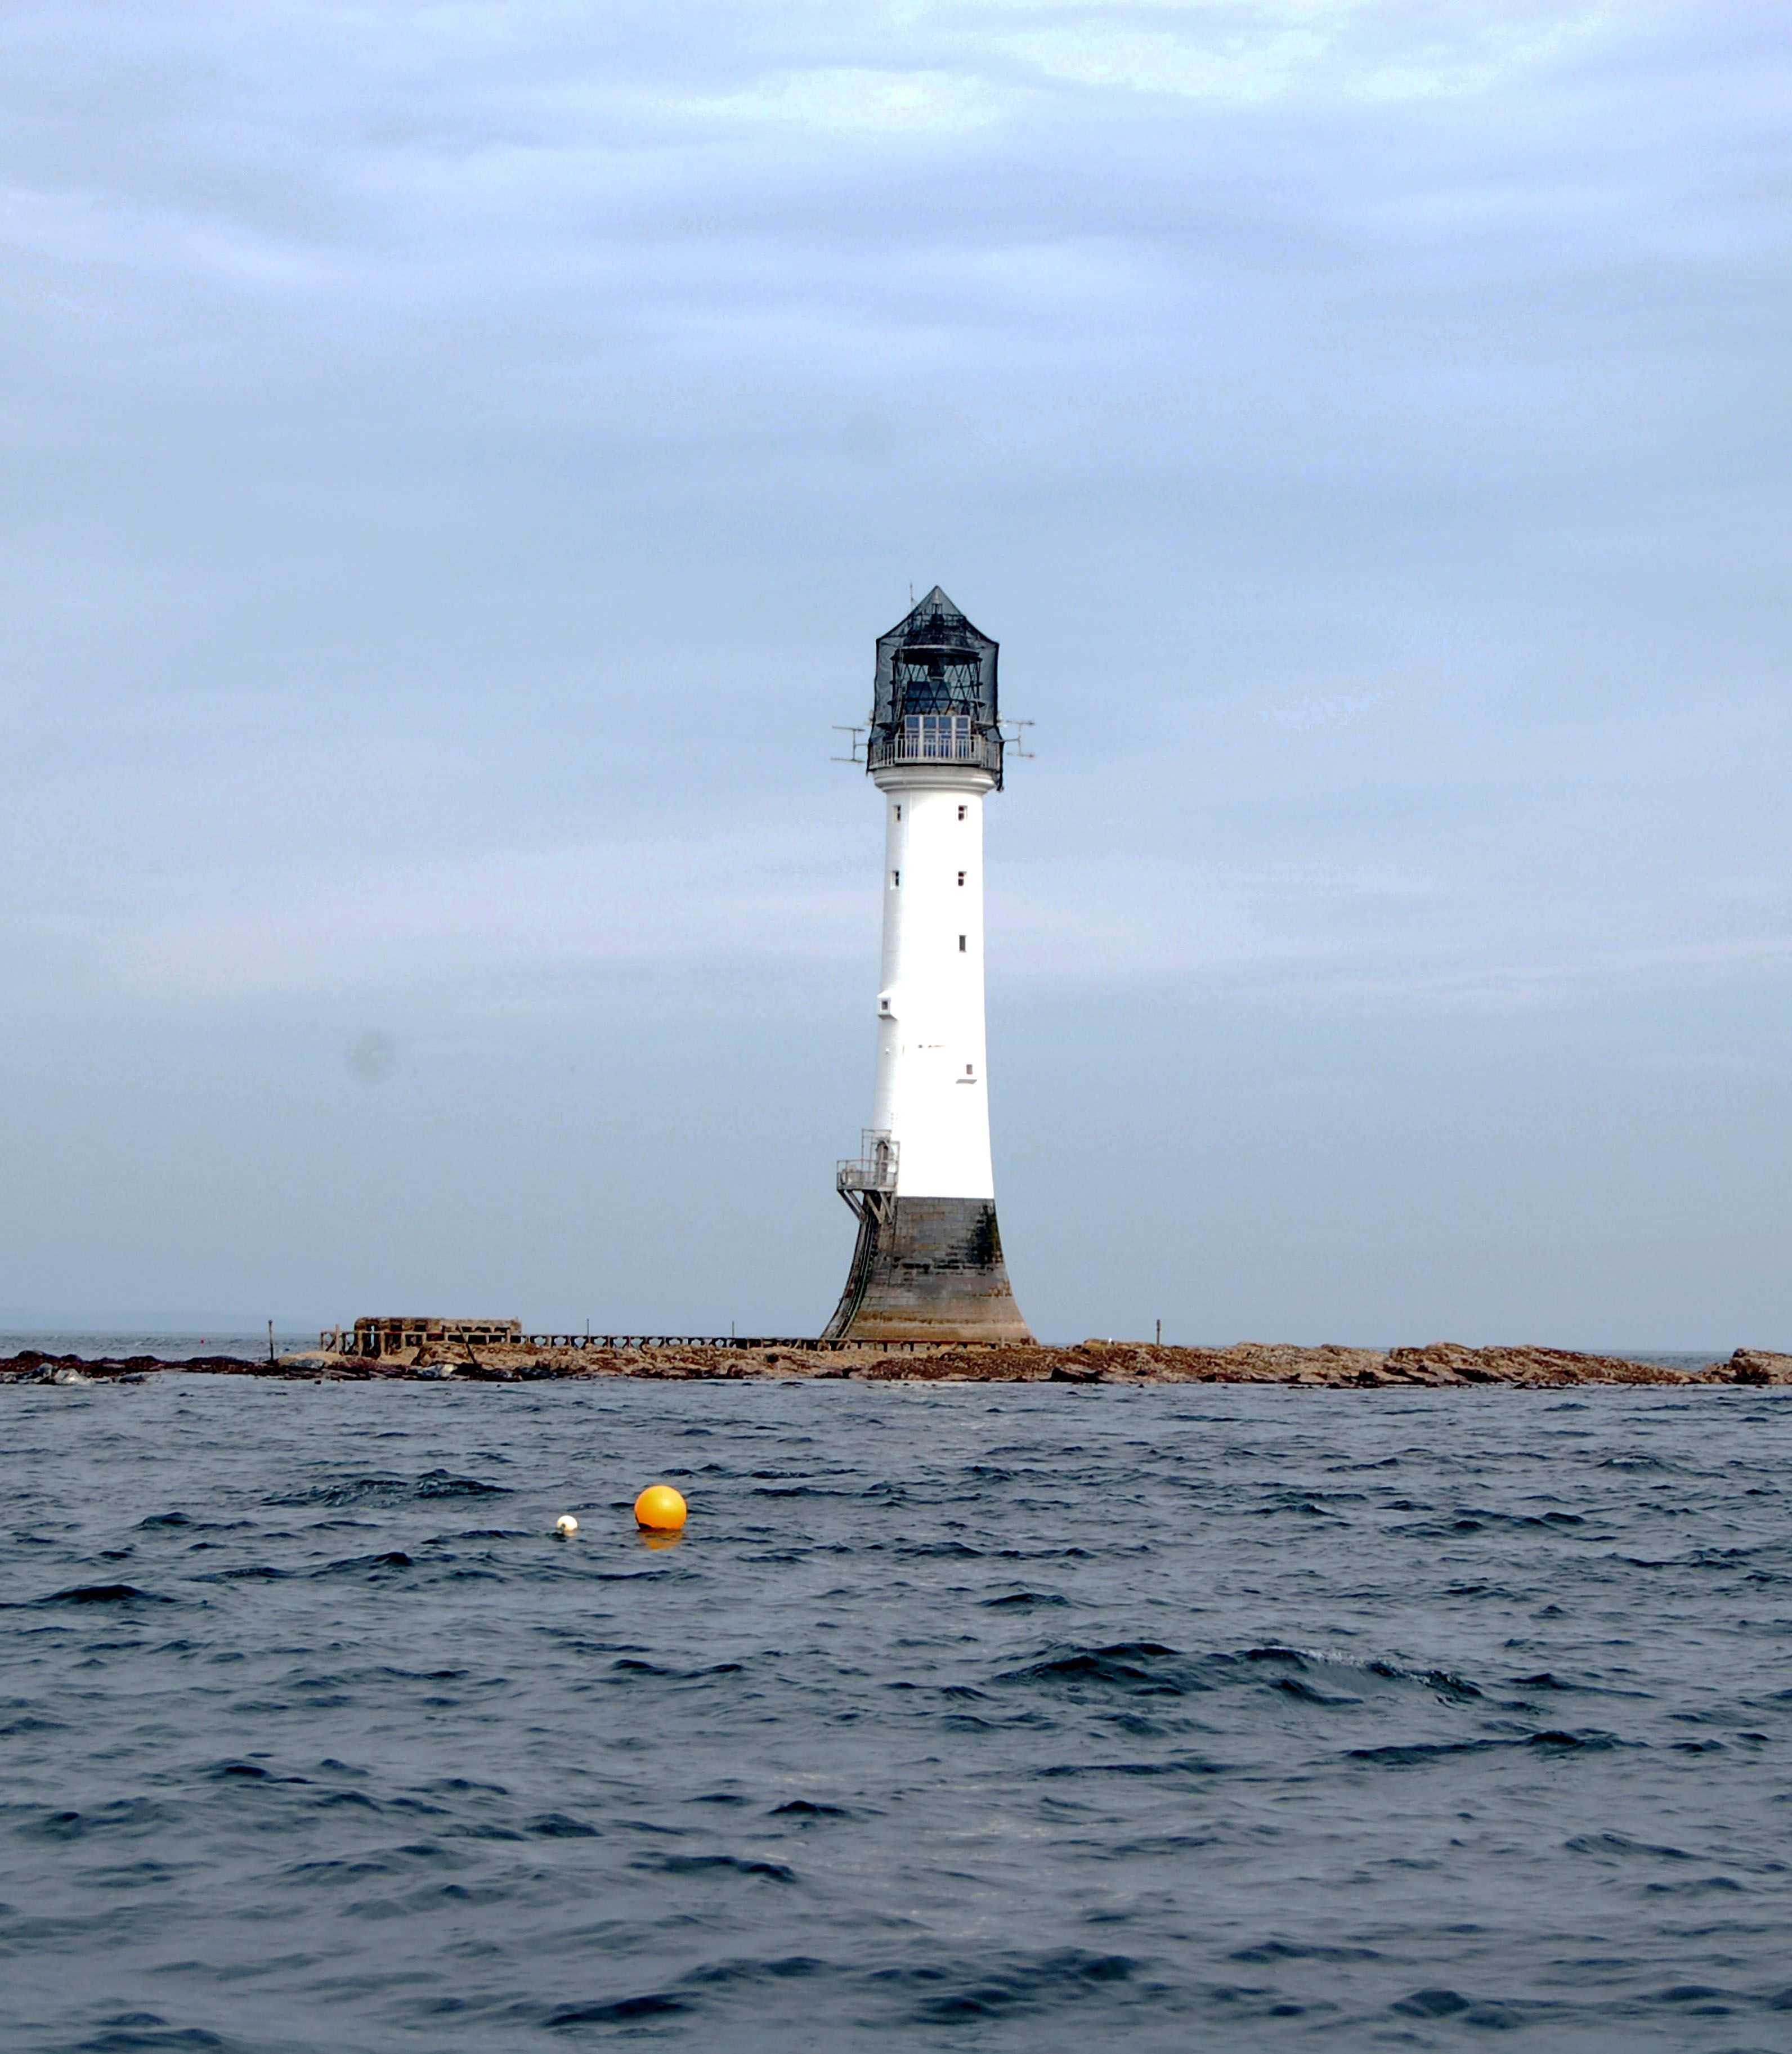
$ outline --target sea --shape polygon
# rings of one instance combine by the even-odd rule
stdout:
[[[1792,2048],[1792,1543],[1784,1393],[1746,1389],[1409,1391],[804,1382],[297,1383],[172,1371],[135,1382],[0,1388],[5,1503],[0,1538],[0,2047],[53,2054],[352,2054],[621,2046],[699,2050],[1458,2048],[1503,2032],[1538,2049]],[[687,1494],[690,1521],[675,1540],[639,1534],[632,1500],[656,1480]]]

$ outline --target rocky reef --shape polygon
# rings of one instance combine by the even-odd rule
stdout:
[[[809,1348],[662,1344],[636,1347],[428,1346],[374,1359],[324,1352],[287,1356],[273,1362],[215,1356],[173,1362],[148,1356],[93,1359],[30,1351],[0,1361],[0,1383],[73,1384],[131,1381],[159,1374],[242,1375],[297,1380],[514,1383],[620,1376],[668,1380],[811,1379],[877,1381],[1006,1381],[1085,1384],[1253,1383],[1335,1389],[1506,1387],[1552,1389],[1584,1386],[1792,1387],[1792,1354],[1744,1347],[1717,1365],[1694,1373],[1629,1359],[1530,1346],[1475,1348],[1448,1341],[1389,1349],[1243,1343],[1216,1349],[1092,1340],[1072,1347]]]

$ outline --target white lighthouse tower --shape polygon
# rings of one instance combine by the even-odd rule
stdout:
[[[839,1165],[837,1186],[859,1222],[852,1271],[825,1337],[835,1340],[1030,1341],[1009,1283],[995,1215],[987,1097],[983,964],[983,805],[1003,781],[997,688],[998,644],[979,632],[937,585],[876,646],[876,675],[865,761],[885,809],[882,973],[877,1000],[878,1050],[872,1120],[858,1157]]]

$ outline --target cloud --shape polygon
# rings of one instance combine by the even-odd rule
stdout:
[[[664,820],[615,838],[533,849],[487,848],[463,857],[363,859],[352,868],[311,863],[297,893],[289,866],[273,875],[238,869],[224,891],[215,876],[189,879],[169,910],[122,936],[119,970],[133,987],[164,1001],[268,994],[377,990],[383,983],[496,979],[563,966],[692,962],[717,966],[850,960],[860,954],[876,906],[875,876],[842,884],[817,839],[767,824],[763,832],[670,830]]]
[[[822,68],[785,73],[742,92],[691,100],[682,109],[703,123],[794,123],[828,133],[853,135],[910,134],[931,132],[957,134],[1001,120],[1004,105],[987,81],[933,70],[884,71],[847,68]]]

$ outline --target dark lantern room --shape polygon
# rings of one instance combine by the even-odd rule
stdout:
[[[937,584],[876,643],[876,672],[866,767],[871,770],[908,763],[947,762],[985,770],[1002,784],[1002,757],[997,687],[998,643],[979,632]]]

